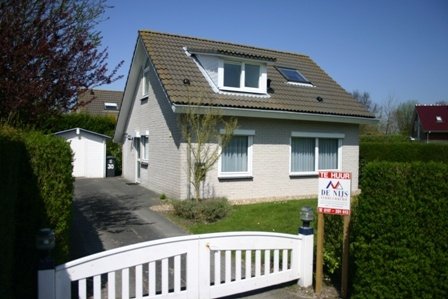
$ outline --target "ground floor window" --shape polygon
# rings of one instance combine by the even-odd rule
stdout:
[[[222,151],[221,156],[219,162],[219,177],[247,177],[252,176],[252,150],[253,136],[255,132],[251,130],[235,130],[234,135],[229,143]]]
[[[301,133],[297,132],[292,134],[291,138],[290,167],[290,175],[303,175],[314,174],[321,170],[341,170],[341,155],[343,134],[331,134],[315,133],[315,136],[311,133]]]

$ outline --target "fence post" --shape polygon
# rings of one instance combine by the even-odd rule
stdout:
[[[299,229],[299,236],[301,236],[301,244],[299,260],[299,269],[300,277],[298,281],[298,285],[302,287],[308,287],[312,286],[313,276],[314,238],[314,231],[312,227],[310,227],[310,223],[314,218],[312,208],[308,207],[302,207],[300,214],[300,218],[303,222],[301,227]]]

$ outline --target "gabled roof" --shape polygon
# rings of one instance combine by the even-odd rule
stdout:
[[[444,132],[448,132],[448,105],[416,105],[415,110],[418,116],[421,125],[424,131],[428,131],[437,132],[435,131]]]
[[[103,115],[115,112],[118,113],[121,105],[123,95],[123,91],[104,90],[95,89],[82,92],[78,98],[78,103],[82,104],[78,110],[89,114],[96,115]],[[111,109],[112,110],[105,109],[106,103],[111,103],[116,104],[117,110]]]
[[[92,135],[97,136],[104,139],[110,139],[111,137],[106,135],[95,132],[88,130],[80,128],[74,128],[61,131],[54,133],[54,135],[58,136],[62,136],[67,134],[68,133],[74,132],[77,135],[81,135],[81,133],[91,134]]]
[[[185,105],[191,103],[237,109],[250,109],[299,113],[307,113],[370,119],[376,118],[363,105],[359,103],[312,60],[308,56],[304,55],[230,43],[142,30],[144,31],[139,31],[139,37],[143,43],[146,50],[170,101],[175,105]],[[270,81],[271,92],[266,96],[262,97],[254,95],[231,93],[217,93],[213,90],[194,60],[186,54],[186,49],[192,52],[211,53],[250,59],[259,59],[267,62],[267,76]],[[275,67],[277,66],[287,67],[299,70],[315,87],[287,84],[285,79]],[[188,79],[189,85],[184,85],[184,79]]]

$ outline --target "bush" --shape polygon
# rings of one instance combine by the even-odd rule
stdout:
[[[376,162],[366,165],[363,178],[363,192],[360,196],[352,231],[352,256],[355,267],[353,274],[353,298],[373,297],[386,298],[446,298],[448,294],[448,221],[448,206],[446,202],[448,165],[434,162],[426,163],[403,163]]]
[[[208,223],[215,222],[227,216],[231,208],[231,207],[226,198],[217,198],[213,199],[208,199],[200,201],[190,200],[176,201],[172,201],[172,205],[174,209],[175,214],[183,218],[199,222],[204,222]]]

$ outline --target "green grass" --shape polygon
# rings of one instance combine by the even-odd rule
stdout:
[[[277,202],[272,202],[233,206],[229,215],[225,218],[217,222],[207,224],[195,223],[169,214],[170,219],[183,227],[193,234],[197,234],[217,232],[236,231],[256,231],[279,232],[284,233],[297,234],[300,223],[299,217],[300,209],[304,206],[311,206],[315,211],[317,204],[317,199],[303,199],[301,200],[293,200]]]

